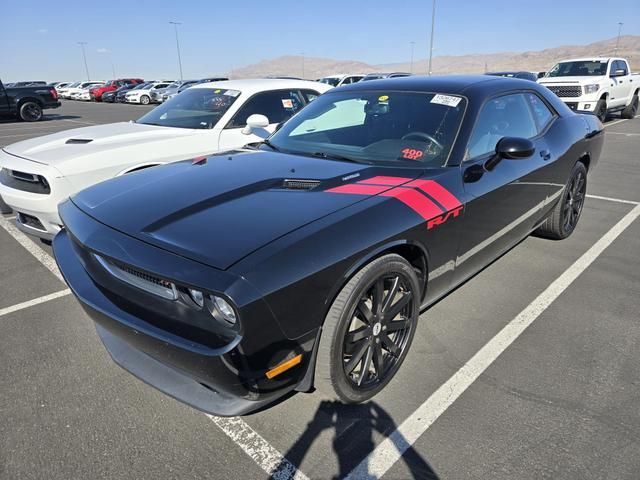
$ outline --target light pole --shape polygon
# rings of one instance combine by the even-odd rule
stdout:
[[[413,73],[414,54],[414,52],[415,42],[413,41],[410,42],[411,50],[411,54],[410,69],[410,73]]]
[[[87,45],[87,42],[77,42],[81,47],[85,68],[86,73],[88,82],[90,79],[90,77],[87,62],[85,49],[85,45]]]
[[[436,4],[436,0],[432,0],[432,19],[431,28],[430,43],[430,47],[428,67],[428,75],[431,76],[432,74],[432,62],[433,50],[434,36],[435,20]]]
[[[180,48],[179,43],[177,27],[179,25],[181,25],[181,22],[168,21],[170,25],[171,23],[174,27],[176,42],[178,58],[180,74],[180,79],[182,82],[183,78],[183,74],[181,60]]]
[[[623,24],[622,22],[618,22],[619,30],[618,28],[618,33],[614,54],[618,54],[617,53],[619,46],[620,34],[621,36],[621,31]]]

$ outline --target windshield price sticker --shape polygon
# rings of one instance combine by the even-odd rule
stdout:
[[[439,104],[452,107],[456,107],[460,102],[462,98],[460,97],[445,95],[439,94],[435,94],[430,103]]]
[[[283,108],[288,109],[293,109],[293,101],[290,99],[282,99],[282,102]]]
[[[240,93],[240,91],[234,90],[227,90],[224,92],[224,96],[225,95],[233,97],[237,97]]]

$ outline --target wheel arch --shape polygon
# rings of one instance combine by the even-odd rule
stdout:
[[[332,289],[325,300],[325,306],[322,318],[325,319],[333,303],[340,292],[354,275],[369,263],[378,258],[388,254],[397,254],[404,258],[416,271],[421,286],[421,305],[426,293],[428,278],[429,255],[427,249],[419,243],[408,240],[397,240],[384,244],[360,257],[354,262]],[[324,325],[323,321],[317,332],[310,360],[300,381],[295,388],[296,391],[309,392],[313,390],[315,379],[317,353]]]
[[[589,152],[585,152],[578,158],[577,162],[580,162],[584,164],[587,171],[588,172],[590,168],[591,159],[591,155]]]
[[[39,98],[30,96],[26,96],[21,98],[17,100],[17,106],[18,110],[21,108],[24,103],[31,101],[38,104],[41,108],[43,106],[43,102]]]

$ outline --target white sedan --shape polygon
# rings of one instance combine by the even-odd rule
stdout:
[[[77,100],[80,95],[86,90],[88,92],[90,88],[100,85],[104,85],[106,83],[103,81],[87,81],[78,83],[75,87],[69,88],[64,90],[64,94],[63,98],[65,98]]]
[[[50,239],[62,228],[56,207],[59,203],[80,190],[109,178],[156,165],[192,158],[241,147],[249,143],[261,141],[273,132],[277,125],[285,121],[322,93],[330,89],[329,85],[309,81],[277,79],[258,79],[254,80],[235,80],[195,85],[152,110],[136,121],[93,126],[69,130],[19,142],[3,148],[0,153],[0,196],[17,214],[17,225],[24,231],[44,239]]]
[[[163,82],[157,82],[151,83],[144,88],[132,90],[125,94],[125,103],[137,103],[147,105],[151,102],[153,92],[166,88],[174,82],[168,81]]]

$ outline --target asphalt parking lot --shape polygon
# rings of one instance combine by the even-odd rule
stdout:
[[[557,242],[531,237],[423,314],[409,356],[393,383],[371,402],[354,407],[325,402],[316,394],[297,394],[267,410],[247,417],[226,419],[207,416],[155,391],[116,366],[103,348],[90,321],[60,280],[50,248],[16,231],[10,214],[0,218],[0,479],[114,479],[233,478],[252,479],[325,478],[552,479],[638,479],[640,470],[640,241],[640,118],[622,122],[616,118],[608,121],[605,148],[598,167],[589,178],[588,197],[578,229],[568,240]],[[66,101],[61,109],[47,112],[47,120],[38,123],[0,122],[0,146],[68,128],[135,119],[151,107],[81,103]]]

